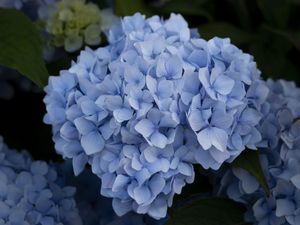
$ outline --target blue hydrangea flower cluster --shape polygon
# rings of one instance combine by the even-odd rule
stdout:
[[[0,138],[0,213],[0,224],[29,225],[53,225],[57,224],[82,225],[82,224],[73,196],[76,188],[69,186],[62,187],[57,184],[57,173],[53,168],[42,161],[33,161],[27,152],[18,152],[14,150],[10,150],[3,142],[2,138]]]
[[[200,40],[193,40],[182,52],[187,58],[189,66],[185,73],[181,97],[183,105],[188,107],[187,114],[187,119],[190,126],[197,136],[199,146],[195,148],[195,160],[205,168],[219,169],[224,161],[231,161],[237,157],[245,148],[256,149],[257,144],[261,141],[261,135],[258,129],[258,124],[262,117],[261,107],[267,96],[269,90],[260,79],[260,72],[257,68],[252,56],[244,53],[239,49],[230,43],[230,39],[213,38],[207,42]]]
[[[131,224],[140,225],[160,225],[164,224],[165,220],[155,220],[148,216],[138,214],[131,212],[121,217],[117,216],[113,211],[111,203],[111,199],[103,197],[99,195],[99,190],[101,186],[101,183],[98,177],[89,170],[84,170],[78,177],[74,177],[73,172],[72,165],[71,161],[66,161],[65,163],[59,164],[57,169],[58,173],[58,176],[62,183],[76,187],[76,193],[75,197],[76,201],[79,211],[81,217],[84,225],[133,225]]]
[[[260,144],[262,153],[260,157],[261,164],[269,186],[270,194],[265,193],[263,189],[254,177],[248,172],[242,169],[235,168],[226,172],[221,181],[221,192],[225,192],[227,196],[236,201],[244,203],[249,208],[245,218],[253,224],[262,225],[296,225],[300,223],[300,125],[300,89],[296,87],[294,83],[281,80],[278,81],[268,80],[267,84],[271,91],[266,102],[263,107],[264,115],[263,122],[260,129],[261,130],[263,139]]]
[[[167,206],[171,206],[174,193],[180,193],[184,184],[193,182],[194,176],[193,163],[200,163],[203,167],[217,169],[226,160],[232,160],[246,147],[254,149],[262,138],[256,127],[262,117],[261,106],[268,94],[268,89],[260,80],[260,74],[251,56],[243,53],[226,39],[215,38],[208,41],[199,38],[196,32],[188,28],[188,24],[180,15],[172,14],[168,20],[163,20],[156,15],[148,19],[138,13],[132,16],[124,18],[110,29],[108,37],[109,45],[94,51],[87,49],[80,54],[77,61],[73,63],[70,69],[61,72],[59,77],[50,77],[49,84],[45,90],[47,94],[44,100],[47,110],[45,122],[53,126],[53,137],[57,152],[65,158],[71,158],[76,176],[82,171],[87,163],[91,164],[93,172],[102,179],[101,194],[113,198],[113,206],[118,215],[122,215],[131,210],[157,218],[166,216]]]

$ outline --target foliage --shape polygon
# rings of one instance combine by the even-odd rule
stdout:
[[[206,199],[201,199],[193,202],[184,207],[178,209],[171,213],[170,218],[166,225],[218,225],[222,224],[223,225],[245,225],[243,217],[244,209],[241,205],[229,200],[220,198],[208,198]]]
[[[39,34],[37,30],[31,21],[25,15],[18,11],[9,9],[0,9],[0,55],[0,64],[4,65],[11,68],[15,69],[27,77],[41,87],[46,84],[48,76],[47,70],[43,61],[43,57],[42,52],[43,51],[42,42]]]

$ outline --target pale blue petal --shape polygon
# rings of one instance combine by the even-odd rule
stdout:
[[[99,132],[95,131],[94,131],[92,132],[91,132],[86,135],[82,136],[81,141],[82,146],[84,150],[87,155],[91,155],[101,151],[104,147],[105,143],[103,138]]]
[[[145,137],[150,137],[151,134],[155,131],[155,127],[153,123],[149,120],[148,119],[144,119],[142,120],[136,124],[135,129],[135,130],[141,134]]]
[[[125,121],[130,120],[133,114],[133,110],[132,110],[128,108],[119,108],[121,109],[117,109],[113,111],[114,118],[115,118],[117,122],[121,123]]]

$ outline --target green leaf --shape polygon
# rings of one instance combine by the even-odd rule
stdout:
[[[174,211],[170,213],[170,218],[166,225],[226,225],[242,225],[246,224],[244,221],[244,215],[245,209],[239,204],[228,199],[218,198],[210,198],[208,199],[204,199],[198,200],[184,207]]]
[[[289,1],[285,0],[257,0],[257,4],[260,10],[267,21],[272,25],[279,27],[286,27],[289,17],[291,5],[290,5]]]
[[[209,21],[213,21],[213,17],[212,16],[209,12],[204,6],[204,4],[209,0],[197,0],[199,1],[193,0],[188,2],[180,0],[172,0],[167,3],[161,9],[162,12],[165,13],[169,14],[173,12],[175,12],[190,16],[201,16],[205,18]]]
[[[269,194],[269,187],[262,169],[260,162],[259,155],[258,151],[250,150],[246,150],[233,162],[233,166],[236,167],[244,169],[254,176],[261,185],[267,194]]]
[[[204,24],[199,26],[199,32],[202,37],[206,39],[208,39],[212,38],[216,36],[221,37],[223,38],[228,37],[231,39],[234,44],[238,45],[247,43],[251,41],[254,37],[252,34],[238,28],[231,24],[224,22],[213,22],[215,23],[210,23]]]
[[[261,27],[268,31],[272,33],[280,36],[284,38],[288,41],[299,51],[300,51],[300,31],[297,32],[293,31],[283,30],[275,28],[272,27],[265,24]]]
[[[266,78],[271,77],[275,79],[285,79],[289,80],[300,81],[299,74],[297,66],[297,61],[293,60],[288,60],[290,53],[293,48],[292,43],[279,35],[275,35],[272,33],[263,29],[262,29],[257,32],[257,39],[249,45],[249,53],[253,55],[256,62],[257,62],[258,68],[262,71],[262,75]],[[297,57],[294,58],[297,59]]]
[[[16,10],[8,9],[0,9],[0,64],[16,70],[27,77],[39,86],[42,87],[47,83],[48,73],[43,60],[43,47],[40,35],[33,23],[26,16],[20,12]]]
[[[151,12],[146,6],[145,6],[142,0],[115,0],[115,4],[114,2],[115,7],[115,11],[116,15],[121,16],[125,16],[132,15],[137,12],[139,12],[148,16],[153,14]]]

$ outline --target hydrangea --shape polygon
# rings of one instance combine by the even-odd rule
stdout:
[[[296,87],[294,83],[281,80],[277,81],[268,80],[267,83],[271,91],[266,102],[263,107],[264,115],[262,124],[260,130],[261,130],[263,139],[260,144],[261,150],[260,161],[269,186],[270,194],[266,193],[254,177],[248,172],[242,169],[233,169],[226,172],[221,181],[221,186],[220,190],[233,200],[244,203],[248,208],[246,218],[249,222],[260,225],[289,225],[295,225],[300,223],[300,131],[300,100],[300,89]]]
[[[239,49],[230,43],[230,39],[213,38],[207,42],[203,40],[193,40],[182,50],[188,64],[188,68],[185,72],[184,81],[181,95],[182,103],[187,109],[187,119],[190,126],[197,136],[199,145],[195,150],[195,160],[205,168],[218,169],[224,161],[231,161],[237,157],[245,148],[256,149],[257,144],[261,141],[261,135],[258,129],[258,124],[262,117],[261,107],[268,94],[268,88],[264,85],[260,79],[260,72],[257,68],[252,56],[244,53]]]
[[[97,5],[90,2],[86,3],[85,0],[63,0],[57,2],[49,7],[48,13],[48,17],[46,20],[46,30],[52,37],[52,41],[55,46],[60,47],[64,46],[65,50],[69,52],[73,52],[80,49],[84,44],[92,46],[100,44],[101,38],[101,32],[107,28],[113,20],[113,15],[111,11],[104,11],[104,13],[101,12]]]
[[[109,146],[93,159],[92,164],[92,169],[95,174],[102,178],[101,194],[108,197],[113,197],[113,207],[118,215],[123,215],[133,209],[138,213],[147,214],[156,219],[165,218],[167,211],[167,206],[171,206],[175,194],[179,194],[186,183],[192,183],[194,179],[194,173],[192,165],[189,163],[191,159],[188,148],[181,141],[175,145],[169,145],[163,149],[158,148],[147,144],[143,144],[139,146],[133,144],[129,145]],[[176,139],[181,139],[177,135]]]
[[[59,177],[62,183],[76,187],[76,193],[75,197],[76,201],[79,211],[81,217],[84,225],[130,225],[134,224],[139,225],[162,225],[165,220],[155,220],[146,215],[142,215],[131,212],[121,217],[117,216],[114,212],[111,205],[111,199],[99,196],[99,190],[101,186],[101,183],[97,176],[93,174],[90,170],[85,170],[77,177],[73,177],[72,165],[70,161],[66,161],[66,162],[62,164],[58,164]]]
[[[48,85],[45,90],[47,94],[44,100],[47,111],[45,122],[53,126],[53,137],[57,152],[65,158],[72,159],[75,174],[79,174],[88,162],[92,166],[93,172],[102,179],[101,194],[113,198],[113,206],[118,215],[122,215],[130,210],[157,218],[166,216],[167,206],[171,206],[174,193],[180,193],[184,184],[192,182],[194,178],[193,163],[200,163],[203,167],[216,169],[226,160],[232,160],[246,147],[254,149],[262,137],[256,127],[262,117],[261,106],[267,96],[268,90],[260,80],[259,73],[251,57],[230,44],[228,39],[214,39],[207,41],[200,39],[195,31],[188,28],[188,24],[180,15],[174,14],[166,21],[156,16],[147,19],[139,13],[132,16],[123,18],[121,22],[114,25],[108,33],[109,46],[95,50],[85,49],[67,71],[61,71],[60,76],[50,77]]]
[[[14,150],[10,150],[3,142],[2,138],[0,138],[0,187],[1,191],[0,198],[0,224],[31,225],[31,224],[42,225],[64,224],[81,225],[81,221],[73,196],[76,188],[68,186],[62,187],[57,184],[57,174],[53,167],[49,166],[46,162],[40,161],[33,161],[27,152],[18,152]]]

